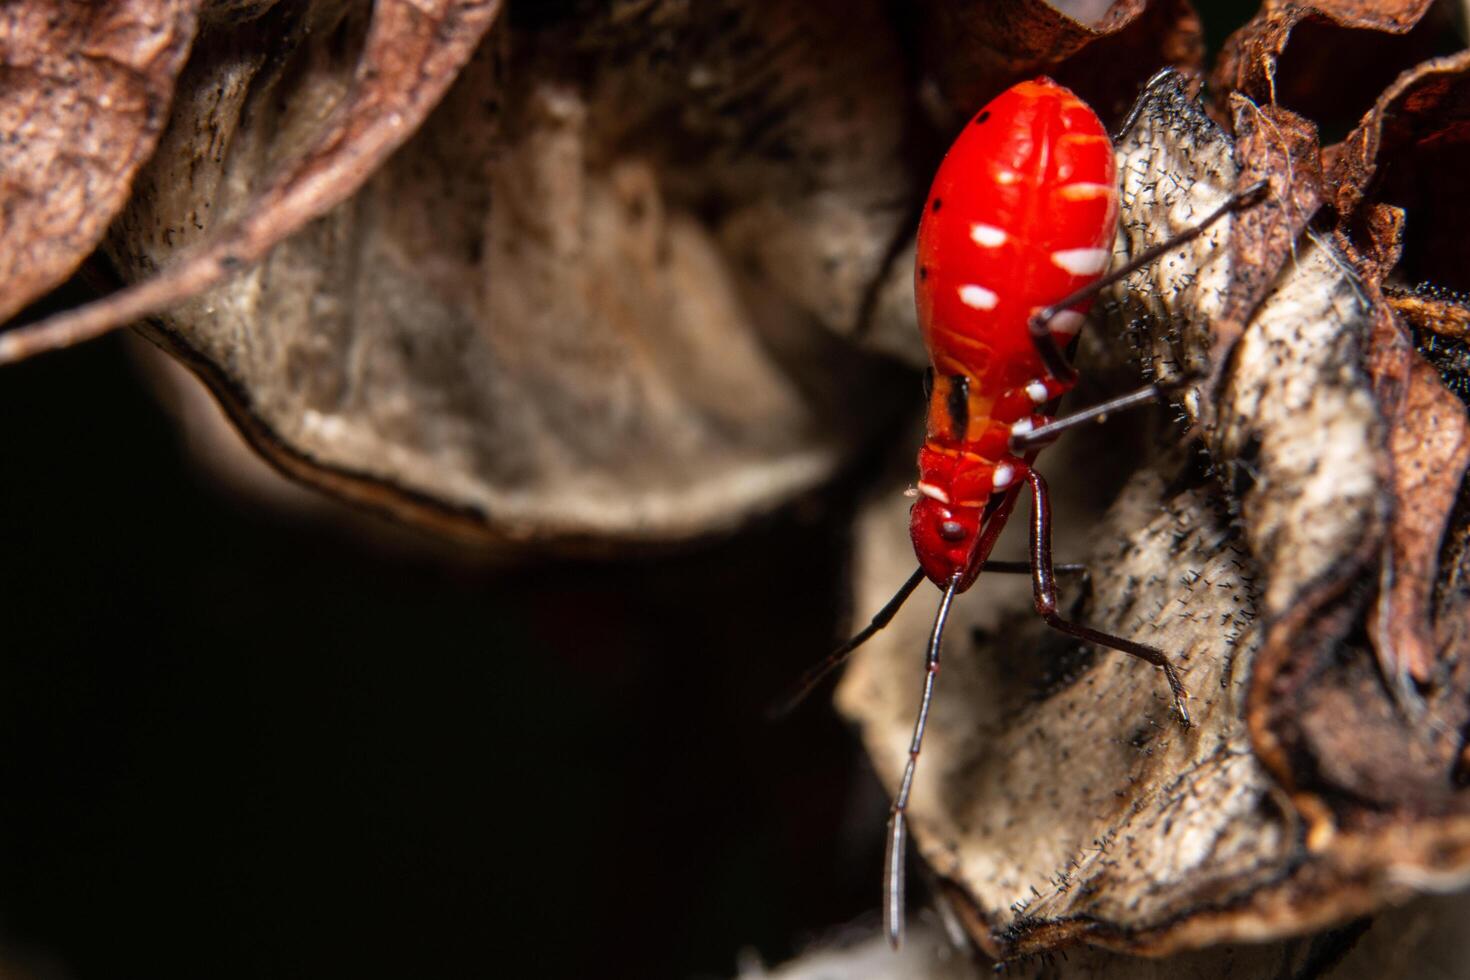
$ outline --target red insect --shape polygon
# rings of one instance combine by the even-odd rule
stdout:
[[[959,574],[958,592],[971,585],[986,555],[976,551],[982,517],[995,492],[1013,493],[1031,472],[1024,452],[1009,441],[1052,421],[1042,409],[1073,386],[1075,374],[1060,356],[1050,372],[1027,324],[1048,306],[1096,280],[1108,266],[1117,218],[1116,173],[1111,141],[1096,115],[1071,93],[1047,79],[1020,83],[997,97],[961,132],[937,172],[918,231],[915,288],[919,323],[933,362],[927,440],[919,455],[919,499],[911,511],[911,536],[926,577],[944,589]],[[1064,344],[1079,329],[1088,302],[1083,301],[1055,314],[1043,325]]]
[[[1031,573],[1037,611],[1053,629],[1138,657],[1162,669],[1182,724],[1189,725],[1185,691],[1170,660],[1158,649],[1067,621],[1057,613],[1047,484],[1031,466],[1037,450],[1066,429],[1162,396],[1154,385],[1057,422],[1050,416],[1056,400],[1073,386],[1077,377],[1063,350],[1084,322],[1087,309],[1100,290],[1198,235],[1225,214],[1257,199],[1264,184],[1239,192],[1199,224],[1106,276],[1117,220],[1116,168],[1111,141],[1098,117],[1070,91],[1045,77],[1013,85],[981,110],[958,136],[936,174],[918,230],[915,288],[919,323],[931,356],[926,443],[919,453],[919,480],[909,528],[920,567],[865,629],[807,674],[797,699],[891,618],[925,577],[944,591],[928,647],[923,691],[907,763],[890,813],[885,864],[884,926],[895,948],[903,938],[906,811],[936,680],[944,625],[953,597],[971,586],[982,570]],[[1033,513],[1030,564],[990,561],[989,554],[1024,485],[1030,487]]]

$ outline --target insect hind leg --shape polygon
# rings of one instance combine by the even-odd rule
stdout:
[[[1097,630],[1065,619],[1058,612],[1058,602],[1051,553],[1051,514],[1048,488],[1044,479],[1033,470],[1027,475],[1033,498],[1031,537],[1033,585],[1035,609],[1050,627],[1071,636],[1134,656],[1162,670],[1171,691],[1174,707],[1182,724],[1189,728],[1191,722],[1186,703],[1188,696],[1175,667],[1164,652],[1156,648]]]

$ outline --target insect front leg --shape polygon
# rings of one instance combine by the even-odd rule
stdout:
[[[905,863],[907,832],[907,810],[940,666],[940,654],[945,625],[952,602],[963,578],[962,573],[957,573],[947,585],[937,611],[926,654],[925,672],[918,711],[899,788],[891,805],[886,837],[884,865],[883,911],[885,932],[892,947],[897,950],[902,944],[905,922]]]
[[[1105,422],[1111,414],[1162,400],[1176,386],[1154,383],[1107,401],[1045,424],[1012,434],[1009,442],[1011,451],[1019,455],[1049,444],[1070,429],[1090,424]]]
[[[1103,291],[1140,269],[1149,265],[1168,252],[1192,241],[1225,216],[1259,202],[1264,196],[1269,186],[1267,181],[1258,181],[1232,194],[1214,211],[1196,224],[1146,249],[1127,262],[1049,306],[1036,310],[1028,320],[1029,336],[1049,376],[1059,381],[1070,382],[1076,380],[1076,373],[1053,335],[1053,330],[1062,318],[1084,316],[1071,308],[1091,301]]]
[[[1085,319],[1085,315],[1056,306],[1043,309],[1035,313],[1028,321],[1028,334],[1048,376],[1058,381],[1071,385],[1079,376],[1068,360],[1053,331],[1053,322],[1068,314]]]

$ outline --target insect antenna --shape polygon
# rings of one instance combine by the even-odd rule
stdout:
[[[949,581],[939,605],[927,650],[925,675],[920,703],[903,777],[891,808],[887,831],[884,864],[884,886],[883,907],[885,932],[892,947],[897,950],[902,944],[904,934],[906,827],[906,811],[940,666],[940,652],[943,633],[953,599],[963,578],[960,572]]]
[[[890,622],[911,594],[925,578],[924,569],[918,568],[896,593],[874,616],[868,625],[850,639],[804,673],[787,696],[771,708],[768,714],[773,719],[779,719],[787,715],[803,702],[831,671],[842,665],[853,652]]]

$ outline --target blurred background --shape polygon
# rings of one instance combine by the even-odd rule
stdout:
[[[788,511],[741,536],[671,556],[623,562],[548,563],[509,571],[444,553],[407,532],[369,533],[367,523],[296,516],[222,489],[187,456],[178,430],[140,377],[136,339],[118,337],[6,370],[0,413],[10,421],[0,493],[4,650],[0,660],[0,931],[7,977],[160,977],[549,975],[725,976],[744,947],[776,961],[805,939],[876,908],[883,796],[822,694],[784,724],[767,723],[764,710],[845,626],[840,595],[850,493]]]

